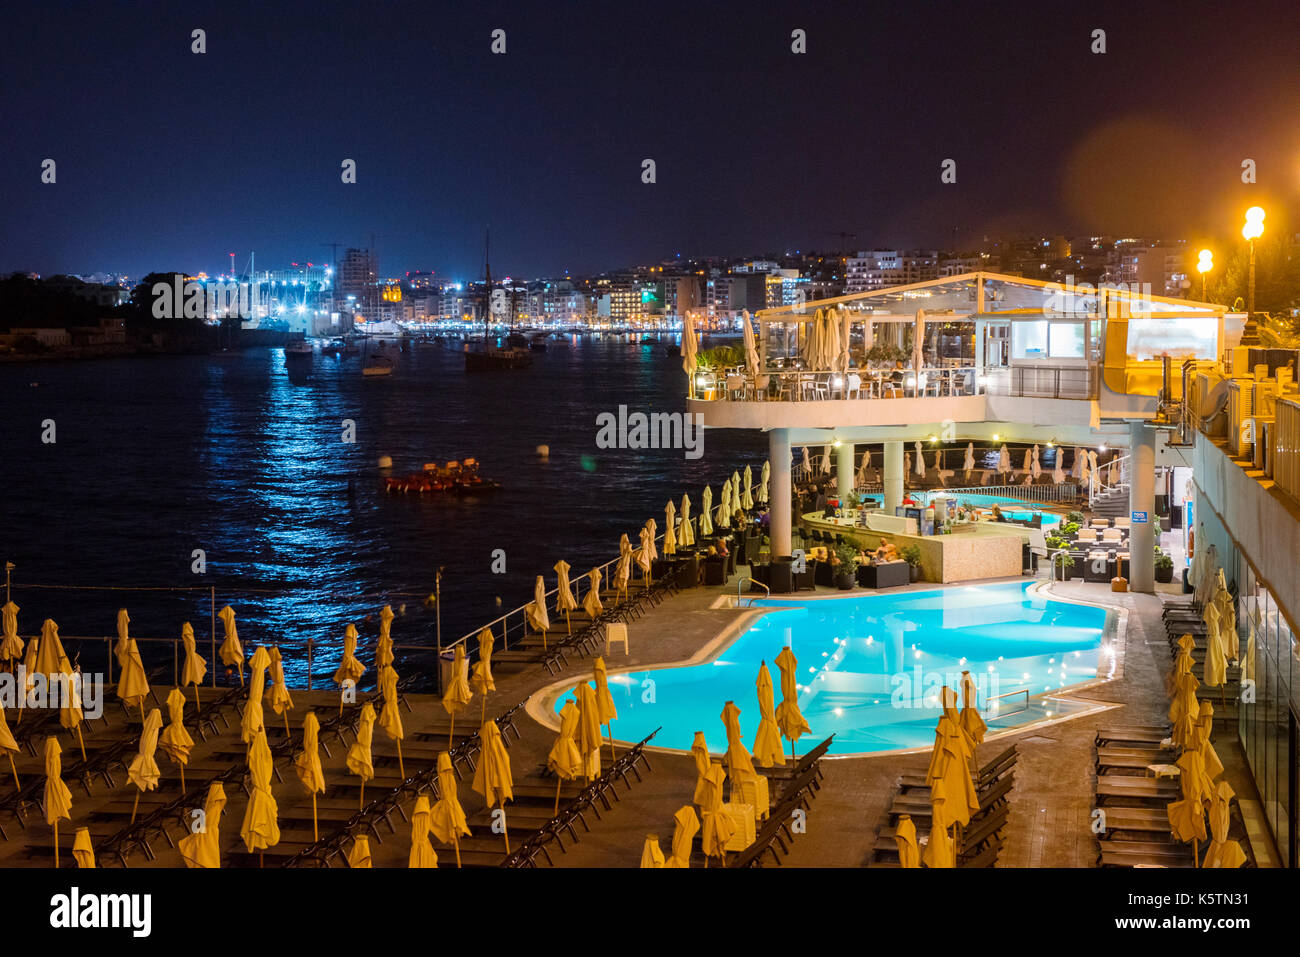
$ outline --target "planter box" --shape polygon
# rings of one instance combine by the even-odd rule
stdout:
[[[863,565],[858,568],[858,583],[866,588],[876,589],[902,586],[910,583],[910,567],[907,562],[900,561],[876,565]]]

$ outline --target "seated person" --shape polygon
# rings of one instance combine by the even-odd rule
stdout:
[[[729,553],[727,549],[725,538],[717,539],[716,549],[712,547],[710,549],[710,554],[716,554],[726,558]]]

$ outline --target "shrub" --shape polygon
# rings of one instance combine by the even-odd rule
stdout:
[[[842,543],[835,546],[834,550],[834,554],[841,566],[847,565],[851,566],[853,563],[858,551],[853,545],[846,543]]]
[[[1085,516],[1081,511],[1073,510],[1068,513],[1066,517],[1067,522],[1073,523],[1077,526],[1082,526],[1085,520]]]
[[[1075,535],[1079,530],[1082,524],[1072,521],[1068,521],[1061,524],[1060,530],[1063,535]]]
[[[1173,561],[1171,556],[1157,549],[1157,553],[1155,557],[1154,566],[1157,569],[1164,570],[1173,568]]]
[[[898,549],[899,555],[912,566],[920,566],[922,559],[921,549],[916,545],[909,545]]]

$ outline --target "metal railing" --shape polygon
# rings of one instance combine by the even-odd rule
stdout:
[[[763,588],[765,593],[764,597],[769,599],[771,594],[769,586],[749,576],[746,576],[737,580],[737,607],[743,607],[741,603],[742,602],[741,587],[745,582],[749,582]],[[754,599],[751,598],[751,604]]]
[[[1100,496],[1113,490],[1120,490],[1127,489],[1131,483],[1131,453],[1126,453],[1113,459],[1090,473],[1088,488],[1088,499],[1090,506],[1094,504]],[[1110,482],[1110,474],[1114,466],[1119,466],[1119,474],[1115,482]]]
[[[1017,397],[1033,397],[1083,400],[1096,398],[1099,366],[1046,366],[1034,365],[1030,366],[1017,366],[989,371],[987,394]]]
[[[989,699],[989,703],[986,707],[986,714],[992,711],[992,702],[1006,698],[1024,696],[1024,705],[1020,709],[1013,711],[1002,711],[999,704],[996,717],[999,718],[1007,717],[1029,711],[1029,689],[1023,689],[1023,690],[1010,692],[994,696]]]

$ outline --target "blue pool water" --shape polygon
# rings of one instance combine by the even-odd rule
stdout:
[[[1019,521],[1030,521],[1036,513],[1042,512],[1043,517],[1043,526],[1058,524],[1063,520],[1063,516],[1041,509],[1037,504],[1013,498],[989,494],[973,493],[947,493],[937,491],[933,492],[910,492],[912,496],[927,502],[937,495],[944,495],[952,502],[987,509],[997,504],[1003,513],[1009,518]]]
[[[721,713],[726,700],[736,701],[746,745],[751,747],[759,718],[755,683],[761,661],[768,663],[778,704],[781,699],[780,674],[772,661],[789,644],[798,660],[799,703],[813,734],[800,740],[799,752],[834,732],[832,754],[851,754],[931,745],[942,683],[958,689],[962,670],[969,670],[977,685],[979,711],[994,731],[1069,711],[1070,705],[1044,695],[1094,678],[1111,665],[1102,648],[1108,633],[1108,612],[1101,608],[1055,601],[1027,593],[1032,583],[1009,583],[833,599],[757,601],[756,606],[772,608],[709,663],[610,675],[610,686],[619,714],[613,730],[616,738],[635,742],[660,726],[654,745],[688,750],[696,730],[703,730],[712,752],[726,749]],[[557,711],[568,698],[567,694],[554,704]]]

